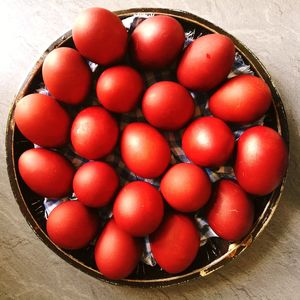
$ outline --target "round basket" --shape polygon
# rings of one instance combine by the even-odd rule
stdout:
[[[133,274],[128,278],[117,281],[109,281],[97,270],[93,257],[93,251],[89,248],[73,251],[66,251],[53,244],[46,234],[44,213],[43,198],[32,192],[25,184],[19,174],[17,161],[20,155],[26,150],[33,147],[32,143],[25,139],[16,127],[13,117],[15,105],[22,97],[35,91],[42,80],[41,69],[45,57],[53,49],[61,46],[74,47],[70,30],[53,43],[38,60],[22,85],[14,101],[8,117],[6,136],[6,156],[8,173],[12,190],[22,213],[36,234],[48,247],[65,260],[77,268],[97,278],[111,283],[143,287],[159,287],[182,283],[195,278],[205,276],[218,269],[237,256],[252,244],[270,220],[279,202],[285,180],[272,194],[260,198],[255,204],[255,223],[250,233],[241,241],[237,243],[230,243],[218,238],[213,238],[203,246],[193,264],[185,271],[175,276],[162,271],[158,266],[151,267],[141,263]],[[283,105],[280,96],[267,71],[254,54],[245,46],[235,38],[217,26],[195,15],[185,12],[166,9],[144,8],[139,8],[114,12],[122,19],[141,13],[146,13],[168,15],[177,19],[186,31],[196,29],[196,34],[219,33],[229,36],[233,41],[237,50],[245,62],[250,65],[256,76],[261,77],[267,83],[271,90],[273,98],[272,106],[268,114],[267,126],[271,127],[279,132],[288,146],[288,125]]]

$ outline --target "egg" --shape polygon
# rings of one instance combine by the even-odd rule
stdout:
[[[141,181],[133,181],[124,186],[117,196],[113,208],[113,213],[116,224],[121,228],[133,236],[141,237],[149,234],[156,230],[161,223],[164,213],[164,207],[163,200],[158,190],[148,183]]]
[[[109,65],[117,62],[121,60],[125,54],[127,46],[128,35],[126,30],[118,16],[112,12],[106,9],[98,7],[93,7],[82,11],[76,19],[72,29],[72,36],[76,47],[81,54],[88,59],[100,65]]]
[[[131,35],[130,44],[130,48],[133,60],[142,68],[147,69],[163,69],[170,65],[176,58],[179,54],[183,46],[185,38],[184,30],[179,22],[174,17],[163,15],[156,15],[158,16],[153,16],[141,22],[134,30]]]
[[[71,123],[71,119],[67,112],[64,110],[56,100],[48,96],[40,94],[29,94],[17,102],[14,114],[14,119],[18,128],[25,137],[33,143],[45,147],[60,147],[68,142]]]
[[[193,220],[185,215],[177,213],[169,213],[164,220],[161,226],[149,237],[152,253],[155,259],[161,268],[167,272],[173,274],[182,272],[190,266],[196,257],[200,246],[200,236]]]
[[[185,212],[194,212],[198,210],[206,204],[211,194],[211,183],[207,174],[202,169],[195,165],[187,163],[179,163],[170,168],[163,177],[160,185],[160,189],[162,194],[169,205],[178,211]]]
[[[177,70],[177,78],[180,84],[181,84],[188,89],[198,91],[208,91],[220,84],[228,75],[234,63],[235,51],[234,45],[231,39],[223,34],[209,34],[199,37],[190,44],[185,51],[179,63]]]
[[[109,154],[114,148],[117,142],[119,131],[117,123],[113,117],[103,108],[97,106],[93,106],[84,109],[78,113],[72,124],[71,133],[71,142],[74,149],[79,155],[87,159],[92,160],[99,159]]]
[[[155,83],[148,88],[143,96],[142,105],[142,110],[145,117],[148,122],[155,127],[166,130],[174,130],[179,129],[185,125],[192,117],[194,113],[195,107],[193,99],[187,90],[178,83],[169,81],[161,81]]]
[[[96,243],[94,254],[97,267],[102,274],[107,278],[114,280],[123,279],[132,273],[136,267],[140,259],[142,252],[142,243],[140,239],[134,238],[126,232],[118,227],[112,218],[105,226]]]
[[[118,188],[119,184],[119,178],[114,169],[108,164],[104,162],[96,161],[90,161],[81,166],[76,172],[73,181],[73,189],[77,199],[85,205],[91,207],[102,207],[109,204],[113,198]]]
[[[231,79],[219,88],[210,98],[208,103],[211,113],[215,116],[227,122],[238,123],[240,124],[251,123],[257,120],[265,114],[271,105],[272,99],[272,95],[268,86],[261,78],[250,75],[240,75]]]
[[[218,167],[224,165],[230,157],[234,148],[234,137],[229,127],[221,120],[214,117],[209,116],[207,117],[200,117],[191,123],[184,132],[182,139],[182,147],[187,157],[196,164],[205,167]]]
[[[270,193],[278,187],[282,181],[286,171],[288,162],[288,152],[286,144],[280,135],[274,130],[265,126],[255,126],[245,131],[241,136],[237,144],[237,153],[234,168],[236,177],[239,183],[244,190],[251,194],[262,196]]]
[[[121,65],[108,68],[101,74],[97,82],[96,88],[97,96],[99,101],[104,107],[110,111],[118,113],[123,113],[131,111],[137,104],[142,95],[144,88],[144,82],[142,76],[134,69],[128,66]]]
[[[72,189],[72,182],[75,171],[70,162],[63,156],[56,152],[40,148],[35,149],[30,149],[22,153],[18,161],[18,169],[21,176],[24,181],[29,187],[32,190],[39,195],[50,198],[60,198],[68,195]]]
[[[214,190],[213,196],[209,203],[209,208],[207,212],[207,219],[210,226],[218,235],[220,237],[229,241],[237,241],[244,237],[252,228],[254,217],[254,207],[251,201],[247,195],[238,184],[233,181],[225,179],[218,181]]]
[[[171,159],[170,148],[165,138],[154,128],[146,123],[134,122],[127,125],[123,131],[121,138],[120,145],[121,154],[122,158],[129,170],[141,177],[148,178],[155,178],[162,174],[168,166]]]
[[[99,218],[96,214],[86,207],[81,203],[77,201],[67,201],[60,204],[53,209],[50,214],[47,220],[46,226],[47,232],[51,240],[58,246],[65,249],[69,249],[73,250],[78,249],[85,247],[92,241],[96,234],[98,229],[99,223]]]
[[[51,51],[45,58],[42,68],[42,72],[43,80],[50,94],[58,100],[68,104],[75,105],[83,102],[86,98],[90,90],[92,82],[92,74],[88,65],[82,56],[75,49],[64,47],[60,47]]]

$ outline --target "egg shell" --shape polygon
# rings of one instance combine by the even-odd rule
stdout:
[[[237,241],[244,237],[252,228],[254,217],[254,208],[253,204],[247,195],[238,184],[230,180],[222,179],[217,182],[212,198],[209,203],[209,208],[207,214],[207,219],[210,226],[218,235],[220,237],[229,241]]]
[[[197,91],[208,91],[220,84],[228,75],[234,63],[235,49],[233,42],[229,37],[221,34],[207,34],[196,39],[186,49],[179,63],[177,70],[177,78],[180,84],[189,89]]]
[[[93,106],[84,109],[78,113],[72,124],[71,133],[71,142],[74,149],[79,155],[87,159],[92,160],[99,159],[109,154],[114,148],[117,142],[119,131],[117,123],[113,117],[103,108],[97,106]]]
[[[278,187],[282,181],[286,171],[288,163],[288,149],[282,137],[274,130],[265,126],[256,126],[246,130],[240,138],[237,144],[237,151],[234,169],[236,177],[239,183],[244,190],[251,194],[262,196],[270,193]]]
[[[109,204],[116,192],[118,188],[119,184],[119,178],[114,169],[108,164],[103,162],[97,161],[90,161],[81,166],[76,172],[73,181],[73,189],[77,199],[85,205],[91,207],[102,207]]]
[[[200,237],[196,225],[192,219],[185,215],[177,213],[171,213],[166,216],[163,222],[158,229],[149,238],[152,252],[155,259],[161,268],[167,272],[173,274],[182,272],[190,266],[196,257],[200,246]]]
[[[92,82],[92,73],[87,63],[81,55],[75,49],[64,47],[60,47],[51,51],[46,57],[43,63],[42,72],[43,80],[50,94],[58,100],[68,104],[75,105],[83,102],[86,98],[90,90]]]
[[[234,137],[229,127],[221,120],[214,117],[209,116],[207,117],[201,117],[192,122],[185,131],[182,137],[182,147],[187,157],[196,164],[205,167],[218,167],[224,165],[229,159],[232,154],[234,147]]]
[[[66,144],[69,138],[69,134],[71,123],[71,119],[67,112],[64,110],[56,100],[48,96],[40,94],[29,94],[17,102],[14,114],[15,121],[18,128],[25,137],[33,143],[45,147],[58,147]]]
[[[118,227],[112,218],[105,226],[96,243],[94,255],[97,267],[102,274],[109,279],[116,280],[125,278],[133,272],[139,262],[142,252],[142,243],[140,239],[134,238],[126,232]]]
[[[82,248],[88,245],[92,240],[95,236],[97,232],[99,224],[99,217],[92,211],[86,207],[78,201],[67,201],[60,204],[52,210],[47,220],[46,228],[49,236],[52,241],[58,246],[65,249],[71,249],[73,250]]]
[[[72,189],[72,182],[75,171],[71,163],[63,156],[56,152],[41,148],[34,149],[30,149],[22,153],[18,161],[18,168],[21,176],[24,181],[29,187],[32,190],[39,195],[50,198],[60,198],[69,194]]]
[[[148,178],[155,178],[162,174],[168,166],[171,159],[170,149],[168,143],[161,133],[151,126],[145,123],[136,122],[128,124],[123,131],[121,138],[120,145],[121,154],[122,158],[129,170],[141,177]]]
[[[163,200],[158,190],[149,183],[141,181],[133,181],[124,186],[117,196],[113,208],[113,213],[115,221],[119,227],[126,231],[133,236],[141,237],[149,234],[156,230],[162,221],[164,213],[164,205]]]
[[[175,165],[168,170],[162,179],[160,186],[161,192],[167,202],[171,206],[175,209],[182,212],[194,212],[198,210],[206,204],[211,194],[211,183],[208,176],[204,170],[195,165],[187,163],[181,163]]]
[[[268,86],[261,78],[250,75],[240,75],[231,79],[219,88],[210,98],[208,103],[211,113],[215,116],[227,122],[237,123],[242,124],[255,122],[266,113],[270,106],[272,101],[272,95]]]
[[[165,130],[174,130],[179,129],[185,125],[192,117],[195,111],[195,107],[193,99],[187,90],[178,83],[169,81],[160,81],[150,86],[146,91],[143,97],[142,104],[142,111],[147,121],[153,126]]]

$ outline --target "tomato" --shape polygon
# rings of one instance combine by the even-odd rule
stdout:
[[[101,158],[109,154],[116,145],[119,131],[117,123],[113,117],[104,109],[100,107],[94,106],[93,107],[89,107],[81,111],[76,117],[72,125],[71,132],[71,141],[75,151],[81,156],[87,159],[93,160]]]
[[[163,173],[171,160],[170,149],[168,144],[164,137],[155,129],[148,124],[136,122],[137,123],[132,123],[126,126],[122,134],[120,144],[121,156],[129,170],[141,177],[148,178],[153,178],[157,177]]]
[[[162,220],[164,212],[164,207],[163,200],[159,192],[149,183],[141,181],[136,181],[128,184],[121,190],[116,198],[113,208],[113,213],[115,221],[119,227],[126,231],[133,236],[145,236],[155,231],[160,224]]]
[[[199,37],[188,46],[183,55],[178,66],[177,73],[178,81],[185,87],[192,90],[201,91],[207,91],[215,87],[219,84],[226,78],[230,71],[234,62],[235,52],[234,44],[230,38],[221,34],[210,34]]]
[[[133,58],[142,68],[149,69],[162,69],[170,65],[176,58],[179,54],[183,46],[185,38],[184,30],[179,22],[175,19],[169,16],[160,15],[156,16],[150,17],[138,25],[131,34],[131,41],[130,46]]]
[[[175,209],[182,212],[193,212],[198,210],[205,205],[209,198],[211,194],[211,183],[207,174],[200,168],[195,165],[187,163],[181,163],[175,165],[167,171],[162,180],[160,186],[161,192],[164,197],[169,204],[171,206]]]
[[[139,100],[143,92],[144,88],[144,83],[143,79],[139,73],[134,69],[128,66],[115,66],[105,70],[100,76],[97,82],[96,90],[98,99],[101,104],[107,109],[113,112],[119,113],[123,113],[128,112],[133,109]]]
[[[201,117],[191,123],[184,132],[182,139],[182,147],[187,157],[196,164],[206,167],[218,167],[224,165],[228,160],[233,152],[234,144],[234,137],[229,127],[220,119],[213,117]]]
[[[193,99],[186,89],[177,83],[169,81],[162,81],[154,84],[147,89],[143,97],[142,106],[143,113],[147,121],[152,125],[159,128],[167,130],[174,130],[183,127],[193,116],[195,108]]]
[[[76,173],[73,180],[73,186],[74,192],[80,202],[87,206],[92,207],[102,207],[106,205],[111,201],[113,197],[116,192],[119,185],[119,178],[116,173],[114,169],[108,164],[103,162],[94,161],[86,163],[79,168]]]
[[[79,52],[71,48],[61,47],[53,50],[47,55],[43,63],[42,72],[43,80],[48,90],[52,96],[59,100],[68,104],[76,105],[84,101],[90,91],[92,80],[92,74],[89,67]]]
[[[260,78],[250,75],[240,75],[231,79],[218,89],[211,97],[209,101],[209,109],[213,115],[227,122],[240,123],[250,123],[255,121],[264,115],[271,105],[272,99],[272,94],[267,84]]]
[[[87,208],[81,203],[77,201],[68,201],[60,204],[52,210],[48,218],[46,226],[47,232],[51,240],[58,246],[65,249],[79,249],[87,246],[92,240],[95,236],[97,232],[99,224],[99,220],[97,215],[93,212]]]
[[[182,214],[174,213],[167,216],[160,227],[149,237],[151,249],[154,257],[157,262],[162,269],[169,273],[178,273],[183,271],[191,265],[197,255],[200,245],[200,236],[196,226],[192,219]]]
[[[247,195],[238,184],[230,180],[224,179],[218,181],[214,190],[213,196],[210,203],[210,207],[207,213],[207,219],[210,226],[218,235],[220,237],[229,241],[237,241],[244,237],[252,228],[254,217],[254,207]]]
[[[121,279],[126,277],[132,273],[136,267],[138,263],[142,253],[142,242],[138,239],[134,238],[124,231],[118,227],[113,219],[107,223],[100,236],[96,244],[95,249],[95,258],[96,264],[100,272],[106,277],[114,280]]]
[[[60,198],[67,195],[72,190],[72,182],[74,174],[74,168],[68,160],[56,152],[39,148],[37,149],[30,149],[22,153],[18,161],[18,166],[21,177],[31,190],[42,196],[52,198]]]
[[[266,195],[272,192],[275,188],[279,186],[286,172],[288,160],[288,150],[281,136],[273,129],[263,126],[257,126],[246,130],[240,138],[237,144],[237,154],[234,169],[237,180],[243,189],[249,193],[256,195]]]
[[[31,94],[24,97],[19,101],[17,102],[14,114],[14,118],[17,126],[24,136],[33,143],[45,147],[58,147],[67,143],[69,136],[69,132],[71,123],[71,119],[67,113],[59,104],[56,100],[48,96],[40,94]]]
[[[102,65],[110,65],[122,59],[126,51],[128,34],[120,19],[113,13],[103,8],[94,7],[85,10],[79,14],[72,29],[72,36],[76,47],[83,56],[96,63]]]

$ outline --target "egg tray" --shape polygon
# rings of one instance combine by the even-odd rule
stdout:
[[[134,273],[124,280],[112,281],[107,279],[97,270],[93,256],[93,244],[83,249],[68,251],[58,248],[46,235],[44,199],[31,191],[20,177],[17,165],[18,159],[23,152],[33,147],[33,144],[23,137],[15,125],[13,115],[16,103],[27,94],[34,93],[41,87],[42,77],[41,70],[43,62],[47,54],[55,48],[63,46],[75,48],[70,30],[53,43],[45,52],[35,65],[24,82],[15,98],[8,119],[6,137],[7,168],[12,189],[21,211],[29,224],[41,240],[59,256],[79,269],[95,277],[114,284],[122,284],[143,287],[167,286],[184,282],[194,278],[205,276],[218,269],[249,247],[270,220],[279,202],[285,180],[272,194],[262,197],[252,197],[255,205],[255,222],[251,231],[242,241],[235,243],[230,243],[217,237],[210,237],[200,249],[198,254],[192,265],[182,273],[174,275],[162,271],[157,264],[153,267],[141,262]],[[214,33],[220,33],[229,36],[233,41],[238,52],[246,64],[250,66],[255,75],[261,77],[268,85],[272,92],[273,102],[264,119],[264,124],[278,131],[288,146],[288,126],[284,108],[280,96],[269,75],[255,55],[235,38],[220,28],[201,18],[186,12],[165,9],[143,8],[114,12],[122,19],[141,14],[160,14],[172,16],[180,22],[186,32],[191,32],[196,37],[203,34]],[[98,78],[102,68],[97,68],[94,73],[94,79]],[[91,99],[96,98],[92,94]]]

